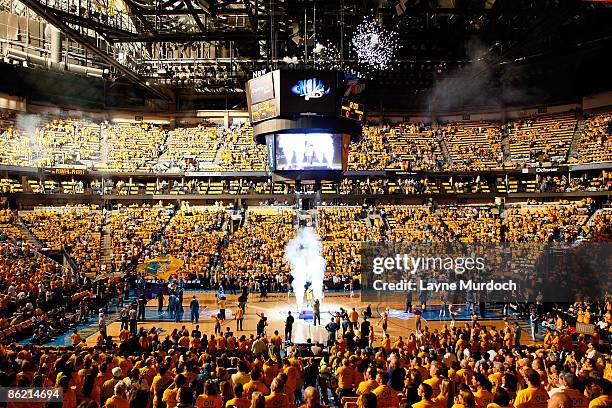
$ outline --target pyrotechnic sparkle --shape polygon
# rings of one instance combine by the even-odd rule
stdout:
[[[340,69],[341,65],[340,62],[341,58],[340,53],[337,47],[333,44],[327,41],[326,44],[318,43],[317,41],[315,48],[313,49],[315,68],[324,70],[331,69]]]
[[[365,17],[363,21],[357,26],[351,40],[352,49],[356,54],[359,67],[369,72],[376,70],[385,70],[391,62],[399,46],[397,33],[382,27],[371,17]]]

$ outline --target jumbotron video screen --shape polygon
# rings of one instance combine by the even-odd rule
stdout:
[[[280,171],[295,170],[342,170],[342,135],[322,133],[309,133],[305,134],[293,133],[291,134],[281,134],[277,135],[275,140],[276,162],[276,169]]]

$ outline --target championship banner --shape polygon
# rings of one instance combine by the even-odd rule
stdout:
[[[179,269],[183,266],[184,262],[183,260],[170,256],[160,257],[146,261],[141,265],[139,265],[137,269],[140,274],[141,272],[146,279],[160,279],[167,280],[174,275],[176,275]]]

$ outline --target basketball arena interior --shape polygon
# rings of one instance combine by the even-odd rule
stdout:
[[[0,0],[0,406],[87,408],[329,408],[603,408],[612,406],[612,261],[612,0]]]

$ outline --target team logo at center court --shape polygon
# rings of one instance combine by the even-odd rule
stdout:
[[[304,97],[305,100],[315,99],[320,98],[325,95],[330,93],[331,89],[328,87],[326,88],[322,80],[320,80],[315,77],[313,78],[301,80],[295,85],[291,89],[292,93]]]

